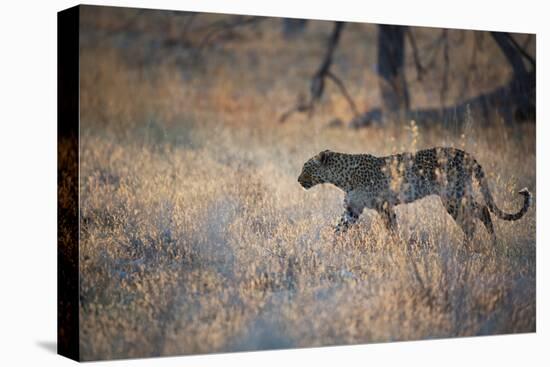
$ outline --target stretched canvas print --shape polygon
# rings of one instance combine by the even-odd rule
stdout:
[[[58,261],[58,346],[60,354],[82,361],[356,344],[536,332],[535,256],[536,248],[535,100],[536,36],[531,34],[253,16],[91,6],[77,6],[58,14],[58,134]]]

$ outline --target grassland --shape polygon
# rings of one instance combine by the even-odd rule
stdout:
[[[217,18],[198,19],[181,40],[186,18],[151,12],[149,17],[121,10],[106,13],[91,9],[84,13],[81,41],[80,260],[80,311],[81,357],[86,360],[395,341],[535,331],[535,233],[536,201],[535,168],[535,126],[531,123],[508,126],[497,119],[483,127],[474,120],[457,122],[456,128],[413,126],[404,120],[358,130],[329,126],[332,117],[350,118],[347,104],[335,90],[330,90],[312,119],[298,115],[281,125],[278,116],[294,103],[297,93],[307,92],[308,80],[320,61],[331,23],[312,23],[301,39],[285,40],[280,35],[277,21],[268,19],[196,54],[196,48],[206,31],[201,26]],[[525,185],[533,192],[535,205],[518,223],[495,220],[498,242],[494,249],[479,222],[475,239],[480,253],[469,253],[462,247],[462,233],[435,197],[397,208],[399,239],[391,239],[376,214],[365,210],[357,226],[335,243],[332,229],[342,211],[343,193],[333,186],[320,186],[305,192],[296,181],[303,162],[322,149],[382,155],[436,145],[460,146],[473,154],[484,167],[499,207],[514,212],[522,203],[516,192]],[[376,75],[368,67],[374,63],[375,26],[355,24],[345,30],[335,66],[363,110],[378,103]],[[451,91],[449,101],[492,88],[510,76],[505,61],[487,38],[475,70],[469,70],[466,62],[451,63]],[[440,75],[436,65],[423,83],[410,80],[413,105],[431,105]],[[430,43],[431,30],[418,30],[420,45]],[[172,37],[184,45],[172,46]]]

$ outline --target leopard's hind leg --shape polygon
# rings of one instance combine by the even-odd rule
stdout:
[[[442,200],[447,211],[455,221],[461,228],[465,235],[464,242],[466,248],[470,249],[472,244],[473,239],[475,232],[475,219],[479,219],[483,224],[489,233],[494,249],[497,240],[496,235],[489,210],[485,205],[477,203],[473,198],[468,198],[464,197],[459,200],[455,198],[452,199]]]
[[[376,209],[384,223],[384,224],[390,235],[393,241],[397,241],[399,239],[397,223],[397,217],[395,212],[393,208],[389,203],[386,202],[376,208]]]
[[[496,235],[488,207],[482,204],[476,203],[476,207],[475,208],[477,216],[481,221],[484,225],[488,232],[491,237],[491,240],[494,248],[496,245],[497,240]]]
[[[483,211],[480,205],[476,203],[473,193],[472,182],[472,177],[465,170],[454,167],[448,171],[448,185],[444,191],[440,195],[443,204],[447,211],[455,221],[461,228],[464,233],[464,245],[468,250],[472,249],[473,241],[475,230],[475,219],[478,218],[484,220],[484,224],[487,226],[486,216],[482,218]]]
[[[463,198],[455,198],[449,198],[442,200],[447,211],[463,231],[464,235],[464,245],[469,251],[471,247],[475,231],[475,212],[472,204],[467,200],[463,200]]]

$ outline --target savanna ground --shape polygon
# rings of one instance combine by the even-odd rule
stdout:
[[[450,125],[417,126],[406,120],[356,130],[328,124],[332,118],[351,119],[347,103],[331,85],[313,117],[297,114],[281,125],[277,118],[295,102],[297,95],[308,91],[310,77],[319,65],[332,26],[331,22],[311,22],[303,35],[289,40],[282,37],[280,19],[268,19],[218,35],[216,41],[201,46],[210,24],[223,16],[198,16],[190,25],[188,16],[165,12],[85,8],[81,14],[80,287],[80,315],[81,357],[85,360],[394,341],[535,331],[535,129],[534,123],[506,125],[498,117],[481,127],[473,117]],[[329,184],[304,191],[296,181],[303,162],[323,149],[382,155],[434,146],[455,146],[471,152],[484,167],[498,206],[512,212],[522,206],[518,190],[526,185],[534,195],[534,204],[524,218],[516,222],[504,222],[493,216],[499,241],[494,249],[479,222],[475,241],[480,253],[469,253],[462,245],[462,233],[435,196],[397,208],[399,239],[392,240],[376,214],[365,210],[358,224],[341,240],[333,241],[333,228],[342,211],[343,193]],[[364,24],[347,24],[333,65],[362,109],[380,104],[375,69],[376,26]],[[511,74],[504,58],[486,35],[474,69],[468,64],[469,47],[476,39],[461,31],[450,31],[451,39],[464,45],[451,50],[449,103],[501,85]],[[437,105],[442,68],[435,63],[421,83],[415,79],[412,58],[407,48],[412,104],[418,106]],[[419,47],[431,44],[434,30],[416,28]]]

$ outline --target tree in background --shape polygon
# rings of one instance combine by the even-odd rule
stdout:
[[[422,64],[420,55],[411,29],[407,26],[385,25],[378,25],[377,65],[376,70],[379,77],[379,86],[382,105],[359,114],[356,106],[342,82],[331,70],[333,55],[336,50],[344,23],[336,22],[328,43],[327,50],[319,68],[312,78],[310,85],[310,101],[301,101],[293,108],[281,116],[281,121],[285,121],[293,112],[308,112],[311,116],[315,106],[320,100],[324,91],[325,79],[332,79],[348,102],[354,116],[349,126],[358,128],[389,119],[413,119],[420,123],[463,123],[467,114],[473,114],[487,122],[492,113],[496,112],[508,123],[535,119],[535,59],[507,32],[491,32],[492,38],[501,50],[513,71],[513,76],[511,81],[491,91],[464,100],[452,106],[444,106],[448,88],[449,46],[447,30],[443,30],[436,44],[443,47],[444,74],[440,91],[441,108],[433,108],[411,109],[409,90],[405,76],[405,38],[410,41],[419,81],[426,69]],[[532,71],[528,71],[525,62],[530,63]]]

